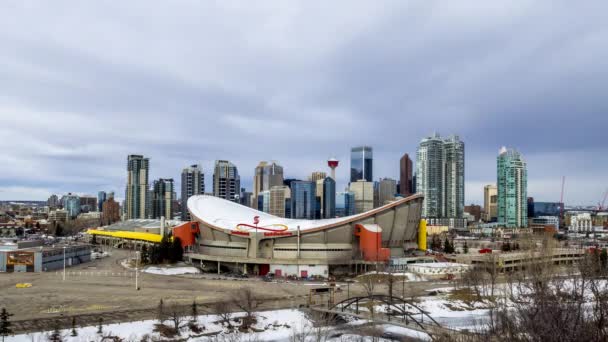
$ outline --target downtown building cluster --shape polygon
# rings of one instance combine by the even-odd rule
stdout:
[[[125,219],[150,218],[178,218],[185,222],[191,219],[185,204],[189,197],[202,194],[208,194],[241,204],[278,217],[298,219],[319,219],[341,217],[363,213],[393,201],[398,197],[407,197],[414,194],[422,194],[424,198],[421,214],[431,225],[465,228],[472,217],[488,222],[498,222],[509,227],[527,227],[527,178],[526,165],[518,151],[502,149],[497,158],[497,183],[484,186],[484,208],[478,207],[479,214],[470,206],[465,207],[465,143],[456,135],[445,138],[435,134],[421,140],[417,148],[415,162],[407,152],[399,159],[399,176],[397,180],[386,177],[375,180],[373,175],[374,165],[373,148],[369,146],[351,147],[349,181],[344,191],[338,191],[334,172],[339,162],[333,158],[328,161],[331,175],[322,170],[312,171],[307,180],[286,178],[283,166],[276,161],[261,161],[254,169],[252,191],[241,188],[241,180],[237,166],[226,160],[215,160],[212,177],[212,189],[206,193],[204,170],[201,165],[196,164],[183,168],[181,176],[181,188],[179,201],[173,178],[162,178],[149,183],[150,160],[140,155],[128,155],[127,169],[128,173],[124,209]]]

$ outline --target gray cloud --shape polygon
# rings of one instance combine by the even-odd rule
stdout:
[[[608,8],[603,2],[541,4],[533,1],[509,2],[460,1],[456,3],[434,1],[332,2],[263,2],[253,6],[224,2],[153,4],[144,1],[81,3],[12,1],[4,4],[0,15],[0,130],[4,152],[0,156],[0,199],[27,198],[44,199],[49,192],[124,191],[126,154],[141,153],[152,158],[152,177],[178,177],[182,166],[202,162],[209,179],[214,159],[230,159],[238,165],[245,185],[250,185],[254,166],[261,160],[276,159],[284,166],[288,176],[303,178],[312,171],[325,169],[325,159],[333,155],[343,161],[338,171],[339,188],[347,182],[349,147],[365,143],[375,147],[375,177],[398,177],[398,159],[405,151],[413,155],[420,138],[432,133],[459,134],[466,143],[467,202],[481,202],[482,185],[495,179],[496,154],[501,144],[519,149],[528,160],[530,195],[541,200],[558,200],[561,175],[567,175],[567,203],[594,204],[608,185],[605,130],[608,124],[607,106],[603,94],[608,85],[608,26],[602,16]]]

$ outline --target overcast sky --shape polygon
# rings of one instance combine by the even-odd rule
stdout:
[[[596,204],[608,186],[608,2],[604,1],[338,1],[228,1],[7,1],[0,4],[0,200],[45,200],[51,193],[113,191],[124,198],[127,154],[143,154],[151,158],[151,178],[178,178],[183,166],[202,162],[210,191],[213,160],[227,159],[237,164],[244,185],[251,190],[253,169],[260,160],[278,160],[288,177],[304,178],[314,170],[327,170],[325,160],[333,155],[342,161],[337,171],[339,190],[347,184],[350,148],[363,143],[374,147],[374,178],[398,177],[399,157],[406,152],[414,155],[420,139],[437,131],[443,135],[458,134],[466,145],[466,203],[482,203],[484,185],[496,181],[496,156],[502,144],[520,150],[528,164],[528,194],[541,201],[559,201],[562,174],[566,176],[566,204]]]

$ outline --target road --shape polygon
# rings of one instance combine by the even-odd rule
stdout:
[[[15,316],[11,317],[19,331],[34,331],[40,329],[41,322],[47,322],[64,317],[64,326],[73,315],[81,325],[91,321],[95,324],[102,314],[105,322],[116,321],[131,321],[154,318],[156,313],[154,309],[162,298],[165,303],[177,303],[186,306],[195,300],[202,305],[222,301],[229,301],[235,291],[248,287],[252,289],[255,295],[263,301],[263,308],[286,308],[304,304],[311,286],[290,282],[264,282],[258,279],[214,279],[217,275],[208,275],[204,277],[169,276],[149,274],[141,274],[139,281],[141,290],[136,291],[133,277],[120,265],[120,261],[130,256],[130,252],[125,250],[114,250],[111,257],[69,268],[68,278],[63,282],[61,272],[25,273],[10,273],[0,274],[0,304]],[[416,296],[433,287],[445,287],[446,283],[406,283],[406,296]],[[357,284],[350,284],[350,295],[360,294],[365,291]],[[15,288],[16,283],[32,283],[32,288]],[[342,291],[335,300],[340,300],[346,298],[346,291]],[[401,295],[401,287],[397,286],[395,292]]]

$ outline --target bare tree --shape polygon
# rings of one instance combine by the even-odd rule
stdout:
[[[232,317],[232,307],[231,302],[221,301],[222,302],[217,302],[211,305],[211,312],[219,317],[222,324],[227,324],[228,329],[232,329],[231,319]]]
[[[235,292],[232,299],[232,304],[237,308],[246,313],[246,315],[243,319],[242,326],[241,324],[242,329],[247,329],[256,322],[255,314],[254,313],[257,308],[258,304],[258,300],[251,288],[246,287]]]
[[[167,313],[167,318],[173,325],[176,334],[180,336],[180,329],[183,323],[187,321],[188,314],[187,313],[183,306],[181,306],[176,303],[173,303],[166,308]]]

